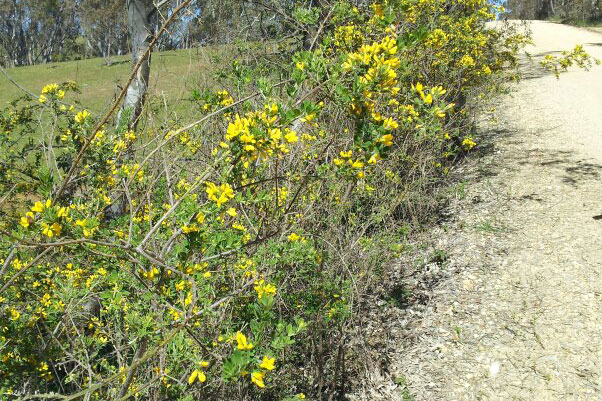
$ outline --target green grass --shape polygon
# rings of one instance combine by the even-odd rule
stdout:
[[[563,18],[563,17],[556,16],[548,19],[548,21],[568,25],[579,27],[588,28],[593,28],[602,27],[602,20],[594,20],[582,19],[574,17]]]
[[[131,73],[132,65],[130,55],[111,57],[112,64],[107,64],[107,59],[99,58],[12,68],[6,70],[10,77],[32,93],[39,94],[44,85],[50,83],[59,83],[70,80],[76,81],[80,87],[82,94],[69,94],[65,101],[70,102],[77,101],[94,112],[99,113],[106,109],[115,98]],[[192,88],[208,85],[216,65],[215,60],[216,55],[224,52],[217,52],[215,48],[200,48],[196,49],[169,51],[152,53],[151,74],[148,96],[156,98],[173,105],[188,97]],[[0,89],[4,101],[9,101],[21,95],[22,91],[4,77],[0,75]]]
[[[482,220],[478,223],[473,226],[476,230],[488,233],[497,233],[504,232],[505,230],[504,226],[500,223],[494,219],[489,219],[491,220]]]

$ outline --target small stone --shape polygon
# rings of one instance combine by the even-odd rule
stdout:
[[[490,366],[489,369],[490,377],[494,377],[499,373],[501,366],[499,362],[498,361],[494,361]]]

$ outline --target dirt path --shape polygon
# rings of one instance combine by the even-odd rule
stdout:
[[[453,211],[454,219],[435,232],[437,248],[447,250],[449,257],[443,268],[450,278],[434,289],[434,298],[429,304],[412,312],[421,315],[421,326],[412,329],[419,337],[391,357],[391,376],[359,398],[408,401],[497,400],[602,400],[602,67],[596,67],[590,72],[572,71],[561,76],[560,80],[533,69],[512,95],[502,98],[495,114],[498,121],[484,124],[484,141],[491,140],[488,154],[467,168],[467,185]],[[588,52],[602,59],[602,35],[585,30],[538,21],[532,25],[535,46],[527,50],[533,55],[572,48],[576,44],[585,44]]]

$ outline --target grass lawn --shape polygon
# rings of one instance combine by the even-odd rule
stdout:
[[[108,64],[106,59],[101,58],[45,64],[7,69],[9,76],[25,88],[35,94],[39,94],[43,86],[49,83],[59,83],[70,80],[76,81],[81,88],[82,94],[69,94],[65,101],[70,102],[78,101],[84,106],[97,113],[104,111],[115,98],[131,73],[131,57],[128,55],[111,57],[112,64]],[[193,49],[159,52],[153,53],[151,61],[151,76],[148,94],[172,106],[189,96],[191,88],[211,86],[213,68],[216,64],[214,58],[221,53],[215,48],[195,48]],[[7,102],[21,95],[22,91],[0,74],[0,91],[3,101]]]

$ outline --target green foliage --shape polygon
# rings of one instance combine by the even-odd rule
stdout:
[[[394,0],[358,8],[341,0],[328,17],[318,22],[311,10],[298,13],[304,24],[320,24],[321,35],[311,52],[287,49],[267,60],[248,52],[216,73],[214,84],[221,89],[197,88],[187,98],[192,118],[184,121],[176,111],[163,119],[150,112],[134,132],[116,122],[100,125],[91,113],[62,103],[74,85],[45,85],[39,99],[15,102],[2,112],[0,131],[7,157],[3,163],[0,233],[3,270],[0,276],[0,377],[6,394],[58,393],[99,400],[129,396],[142,399],[285,399],[322,398],[344,393],[344,380],[360,355],[346,346],[346,331],[366,292],[386,264],[401,251],[412,221],[421,221],[434,211],[432,191],[445,177],[455,158],[477,145],[470,130],[471,98],[493,93],[510,77],[506,70],[524,39],[510,31],[487,29],[494,8],[481,0],[432,0],[421,2]],[[447,256],[437,251],[432,258],[442,263]]]
[[[540,61],[540,65],[545,69],[552,72],[559,78],[561,72],[565,72],[572,66],[576,66],[585,70],[589,70],[594,64],[599,65],[601,62],[597,59],[592,57],[584,50],[582,45],[577,45],[572,51],[563,51],[561,56],[557,56],[548,54],[544,56],[543,60]]]

